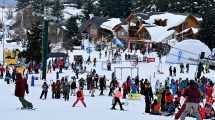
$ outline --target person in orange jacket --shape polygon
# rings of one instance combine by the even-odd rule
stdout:
[[[112,109],[116,110],[116,108],[115,107],[117,103],[120,105],[120,110],[124,110],[120,101],[120,99],[122,96],[121,92],[121,88],[119,87],[120,88],[116,91],[115,96],[115,101],[111,109],[114,110]]]
[[[154,115],[160,115],[164,113],[160,111],[160,105],[157,101],[157,99],[154,99],[154,102],[151,106],[151,114]]]
[[[77,100],[74,102],[73,107],[75,107],[75,106],[79,101],[80,100],[86,109],[86,105],[84,101],[83,87],[79,87],[81,88],[76,92]]]

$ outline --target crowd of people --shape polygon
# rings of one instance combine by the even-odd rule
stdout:
[[[88,72],[86,78],[80,77],[79,78],[79,74],[86,72],[86,67],[83,63],[83,58],[78,58],[69,65],[69,63],[63,60],[53,60],[48,62],[47,73],[50,73],[57,70],[56,75],[56,82],[50,81],[51,82],[48,86],[46,79],[42,86],[42,91],[39,99],[46,100],[49,88],[51,88],[52,98],[55,99],[59,99],[63,98],[65,101],[69,101],[70,96],[75,96],[78,98],[74,101],[73,108],[80,100],[85,108],[86,104],[84,100],[84,90],[88,90],[90,97],[95,97],[96,91],[100,91],[99,94],[101,96],[105,95],[104,90],[109,90],[107,95],[113,97],[113,105],[110,109],[116,109],[115,107],[118,102],[121,110],[124,110],[123,106],[121,103],[120,99],[127,99],[129,94],[141,94],[145,99],[145,112],[154,115],[161,115],[170,116],[175,115],[175,119],[179,119],[184,120],[186,116],[195,116],[196,119],[200,120],[204,118],[211,118],[215,116],[214,112],[213,105],[214,100],[212,95],[213,91],[213,81],[203,76],[201,79],[197,80],[187,79],[189,78],[184,79],[180,78],[176,80],[176,67],[169,66],[169,76],[162,82],[160,82],[164,80],[157,80],[155,86],[152,87],[151,80],[140,78],[138,74],[135,78],[128,76],[126,80],[121,84],[117,81],[115,73],[113,71],[111,80],[108,80],[105,75],[99,75],[95,69]],[[17,72],[17,67],[14,67],[10,76],[10,69],[7,65],[5,68],[0,64],[0,78],[4,78],[3,73],[5,72],[5,79],[9,85],[11,80],[16,83],[15,96],[17,96],[22,104],[24,109],[29,109],[33,108],[33,104],[24,99],[25,93],[29,94],[28,87],[26,77],[21,77],[25,74]],[[38,73],[39,65],[33,62],[30,62],[27,67],[27,74]],[[63,68],[68,69],[70,66],[72,71],[76,75],[68,79],[68,76],[63,77],[59,78],[59,74],[63,73]],[[107,60],[107,69],[111,71],[111,63]],[[180,72],[184,74],[184,65],[180,64]],[[93,67],[96,67],[97,60],[94,57],[93,62]],[[186,64],[186,72],[189,73],[189,64]],[[208,67],[204,68],[209,73]]]

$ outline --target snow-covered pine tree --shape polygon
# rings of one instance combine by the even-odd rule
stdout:
[[[65,42],[63,44],[64,48],[69,49],[73,46],[76,45],[80,45],[79,39],[80,41],[81,39],[81,34],[79,30],[79,29],[77,22],[78,18],[79,20],[79,16],[72,16],[67,20],[66,25],[66,29],[67,29],[65,34],[64,39]]]
[[[64,11],[63,13],[64,8],[63,4],[61,4],[60,0],[55,0],[53,6],[52,5],[51,15],[56,17],[59,19],[55,22],[59,22],[62,21],[64,16]]]
[[[26,7],[29,3],[29,0],[17,0],[17,4],[16,5],[17,9],[22,9]]]
[[[131,0],[98,0],[97,4],[96,5],[95,12],[94,12],[96,16],[111,17],[120,18],[124,18],[128,17],[128,16],[132,11],[132,4]]]
[[[40,21],[36,21],[32,23],[32,27],[29,31],[28,29],[27,36],[27,41],[26,56],[26,62],[30,62],[31,60],[35,60],[37,62],[41,62],[42,58],[41,50],[42,42],[42,23]]]
[[[89,14],[93,14],[94,12],[95,7],[92,0],[86,0],[86,2],[84,6],[84,8],[82,12],[83,14],[82,21],[85,21],[89,19],[90,18]]]
[[[202,11],[202,16],[203,20],[201,24],[201,28],[199,34],[200,38],[198,38],[210,48],[210,49],[215,48],[215,39],[214,41],[215,35],[215,13],[214,15],[215,11],[215,1],[211,0],[211,1],[208,0],[204,5],[203,3],[204,9]]]
[[[151,0],[134,0],[133,5],[134,10],[133,11],[137,13],[139,12],[143,12],[152,11],[150,10],[152,5],[153,5]]]

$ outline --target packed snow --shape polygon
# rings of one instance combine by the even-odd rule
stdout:
[[[145,110],[145,105],[144,96],[140,101],[122,99],[121,101],[130,103],[126,106],[122,106],[129,111],[114,111],[108,110],[113,106],[111,105],[113,97],[107,96],[109,89],[104,90],[104,96],[99,96],[100,90],[96,90],[95,97],[90,97],[88,90],[84,90],[85,100],[87,107],[85,108],[80,102],[76,105],[80,107],[72,107],[72,105],[76,99],[76,96],[70,96],[70,101],[64,101],[64,98],[58,99],[52,99],[51,94],[51,87],[49,87],[48,98],[44,100],[39,99],[42,89],[41,87],[44,81],[39,79],[40,80],[35,80],[35,86],[31,86],[31,79],[32,75],[28,75],[28,81],[30,93],[25,96],[26,100],[32,102],[34,107],[38,109],[33,111],[23,110],[16,110],[16,108],[22,106],[17,97],[14,96],[15,85],[14,83],[7,85],[2,78],[0,81],[0,89],[1,87],[0,95],[2,99],[0,99],[1,107],[0,106],[1,119],[6,120],[39,120],[39,119],[43,120],[48,119],[57,120],[67,118],[83,120],[87,119],[90,120],[95,120],[99,119],[106,120],[117,120],[121,119],[126,120],[131,119],[138,120],[147,119],[154,120],[159,119],[172,120],[175,118],[171,117],[159,116],[146,114],[142,114]],[[116,76],[121,86],[126,79],[129,74],[133,79],[138,73],[140,78],[149,79],[151,82],[154,91],[155,82],[158,78],[162,83],[169,75],[168,69],[170,65],[179,69],[179,65],[166,63],[166,57],[162,57],[162,63],[160,64],[156,53],[150,53],[150,56],[155,56],[155,62],[147,63],[139,62],[136,67],[139,68],[139,73],[134,69],[123,69],[121,74],[121,70],[119,69],[116,70]],[[115,67],[130,67],[134,68],[131,63],[133,62],[125,61],[124,55],[126,52],[122,54],[122,63],[113,63],[111,69],[113,70],[108,72],[103,64],[109,59],[103,55],[105,55],[104,51],[102,51],[102,57],[103,58],[99,59],[99,52],[94,50],[90,55],[92,61],[93,58],[97,58],[97,62],[96,67],[93,67],[92,62],[90,65],[84,64],[84,66],[87,66],[87,71],[91,71],[91,69],[95,69],[99,75],[105,75],[109,81],[107,81],[108,86],[111,78],[111,74]],[[188,78],[193,78],[196,70],[196,65],[191,65],[189,75],[188,73],[182,74],[177,69],[177,76],[173,78],[177,79],[180,77],[183,79]],[[85,61],[89,55],[85,50],[73,50],[73,52],[69,51],[69,58],[70,62],[73,61],[74,55],[83,55]],[[50,80],[56,81],[56,71],[51,71],[53,72],[47,74],[47,82],[49,86],[52,81]],[[70,67],[68,70],[63,70],[63,73],[60,74],[60,78],[62,77],[69,76],[69,81],[72,76],[75,76]],[[203,75],[213,80],[215,79],[214,70],[209,73]],[[20,46],[7,43],[4,45],[11,49],[17,47],[21,49],[21,46]],[[163,74],[158,74],[157,71],[159,65],[159,69],[165,73]],[[135,54],[142,58],[142,56],[139,50]],[[86,74],[80,74],[79,78],[83,77],[86,78]],[[39,76],[40,78],[41,74],[34,74],[34,76]],[[2,53],[2,43],[0,46]],[[115,108],[119,109],[118,104]],[[191,120],[194,118],[185,118]],[[92,43],[91,46],[95,46]],[[87,42],[84,43],[87,45]],[[2,59],[2,55],[0,58]]]

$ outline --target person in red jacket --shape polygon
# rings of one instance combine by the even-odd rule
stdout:
[[[126,82],[124,82],[122,86],[123,92],[123,99],[126,99],[127,89]]]
[[[80,100],[86,109],[86,102],[85,104],[84,100],[83,87],[79,87],[81,88],[76,92],[77,96],[77,99],[74,103],[72,107],[76,107],[75,106],[79,101]]]
[[[29,93],[27,81],[22,78],[22,74],[21,73],[17,73],[16,76],[17,79],[15,89],[15,96],[17,96],[22,104],[23,108],[22,106],[22,109],[32,109],[33,107],[32,103],[31,103],[26,100],[25,101],[24,95],[25,97],[25,92],[28,94]]]
[[[52,85],[51,84],[52,92],[52,98],[56,98],[56,86],[54,81]]]
[[[214,85],[213,82],[210,82],[209,86],[206,87],[206,93],[208,98],[212,98],[213,88]]]
[[[0,79],[3,79],[3,74],[5,71],[4,67],[0,64],[0,70],[1,74],[0,75]]]

